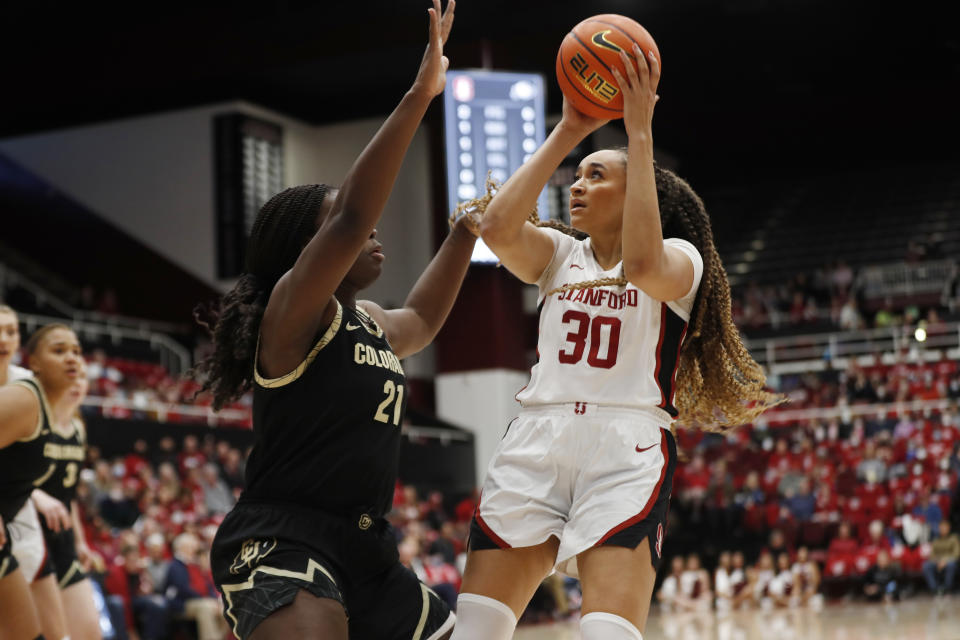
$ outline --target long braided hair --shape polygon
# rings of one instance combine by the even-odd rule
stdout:
[[[765,390],[766,379],[763,370],[748,352],[732,319],[729,282],[713,240],[711,223],[704,204],[688,183],[672,172],[655,164],[654,169],[663,236],[680,238],[692,242],[703,258],[704,270],[690,318],[687,336],[682,347],[677,374],[676,406],[679,412],[678,421],[685,426],[720,432],[751,422],[766,410],[785,401],[785,397]],[[499,186],[489,178],[485,196],[460,204],[455,214],[482,215]],[[617,277],[573,283],[549,291],[546,295],[601,286],[625,286],[628,282],[622,273]],[[541,221],[534,210],[528,220],[537,226],[557,229],[581,240],[587,237],[585,233],[558,221]],[[619,148],[623,163],[627,161],[626,149]]]
[[[214,305],[199,305],[194,312],[195,320],[213,336],[213,351],[190,371],[190,376],[202,382],[201,392],[212,392],[214,409],[218,410],[250,389],[252,384],[260,325],[269,296],[280,277],[293,267],[304,245],[314,233],[316,217],[331,187],[320,184],[292,187],[278,193],[263,205],[253,225],[248,243],[245,270],[234,287]]]

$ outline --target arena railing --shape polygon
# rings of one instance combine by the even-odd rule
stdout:
[[[889,403],[861,404],[848,404],[844,398],[836,405],[829,407],[815,407],[800,409],[778,408],[762,414],[753,425],[757,428],[771,424],[794,423],[802,424],[811,420],[825,420],[837,417],[847,424],[856,417],[871,416],[903,415],[908,412],[924,415],[928,412],[941,412],[956,404],[955,400],[940,398],[932,400],[907,400]]]
[[[752,356],[771,373],[785,373],[822,370],[828,360],[835,369],[846,368],[851,358],[856,358],[858,363],[865,366],[873,363],[879,353],[886,365],[897,362],[897,355],[906,352],[911,361],[936,361],[945,357],[960,358],[960,322],[950,322],[933,325],[919,324],[907,327],[901,326],[855,331],[842,331],[744,340]]]
[[[189,332],[189,325],[152,320],[127,316],[78,309],[21,273],[0,262],[0,294],[10,287],[17,286],[30,293],[39,306],[49,308],[65,317],[78,321],[97,323],[121,328],[173,334],[184,334]]]
[[[912,296],[924,294],[939,294],[955,275],[957,266],[953,260],[945,259],[941,260],[927,260],[915,264],[901,263],[867,266],[860,269],[857,278],[857,284],[867,298],[878,298]]]
[[[185,423],[196,424],[201,421],[208,426],[249,424],[251,417],[250,409],[225,408],[215,412],[211,406],[175,404],[152,400],[145,403],[135,402],[126,398],[117,397],[87,396],[82,406],[95,408],[108,418],[114,410],[121,409],[157,422],[168,422],[173,415],[177,415],[177,420]],[[474,438],[472,433],[455,429],[449,429],[411,424],[405,424],[401,432],[410,439],[423,439],[436,440],[445,445],[455,442],[472,442]]]
[[[149,345],[150,349],[157,353],[160,364],[175,376],[186,372],[190,366],[191,358],[189,351],[179,343],[168,336],[151,330],[143,326],[135,328],[94,321],[77,319],[72,317],[62,318],[36,314],[18,313],[19,320],[25,325],[27,334],[44,325],[54,323],[65,323],[76,332],[82,343],[85,339],[105,338],[116,344],[124,339],[143,342]]]

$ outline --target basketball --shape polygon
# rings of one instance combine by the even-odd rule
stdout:
[[[621,119],[623,104],[619,86],[610,69],[616,67],[623,76],[627,75],[618,54],[622,49],[633,60],[633,43],[638,44],[645,54],[651,51],[660,62],[660,55],[656,44],[649,32],[637,22],[625,16],[614,14],[601,14],[586,19],[576,25],[563,39],[556,60],[556,75],[561,91],[577,110],[589,116],[604,119]]]

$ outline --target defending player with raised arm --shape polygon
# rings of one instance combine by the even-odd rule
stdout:
[[[471,529],[470,549],[460,599],[454,640],[507,640],[539,582],[554,568],[580,578],[583,589],[581,636],[588,640],[638,639],[644,627],[660,558],[676,454],[671,422],[678,418],[687,425],[722,430],[747,422],[780,399],[764,391],[764,373],[745,351],[730,315],[729,288],[703,203],[686,182],[653,162],[652,119],[659,76],[659,62],[636,48],[621,55],[628,76],[616,75],[623,95],[628,148],[596,151],[581,161],[569,196],[572,229],[531,219],[537,196],[562,160],[584,137],[605,123],[579,113],[564,101],[562,119],[531,159],[497,191],[468,205],[482,215],[481,236],[511,273],[540,288],[539,359],[528,384],[517,396],[523,407],[492,458]]]
[[[441,640],[449,636],[455,619],[447,605],[398,562],[396,540],[384,517],[391,506],[399,461],[400,427],[407,399],[401,358],[419,351],[433,339],[450,311],[468,267],[478,231],[467,216],[459,220],[400,308],[389,311],[356,296],[379,277],[385,260],[375,229],[409,144],[431,100],[443,91],[448,62],[442,50],[453,23],[454,1],[442,13],[439,0],[432,1],[429,42],[413,86],[354,163],[340,189],[321,185],[294,187],[274,196],[261,210],[252,228],[245,274],[221,302],[218,315],[212,319],[215,352],[197,367],[218,408],[252,386],[255,443],[247,464],[244,493],[219,528],[211,552],[211,565],[227,618],[240,640],[295,637]]]

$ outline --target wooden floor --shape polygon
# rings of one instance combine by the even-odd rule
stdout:
[[[960,640],[960,596],[949,596],[944,598],[918,597],[891,605],[857,603],[828,605],[822,610],[762,611],[733,612],[722,616],[713,613],[672,615],[652,613],[643,637],[649,640]],[[562,624],[526,626],[520,627],[514,636],[515,640],[575,640],[579,638],[578,623],[574,620]]]

